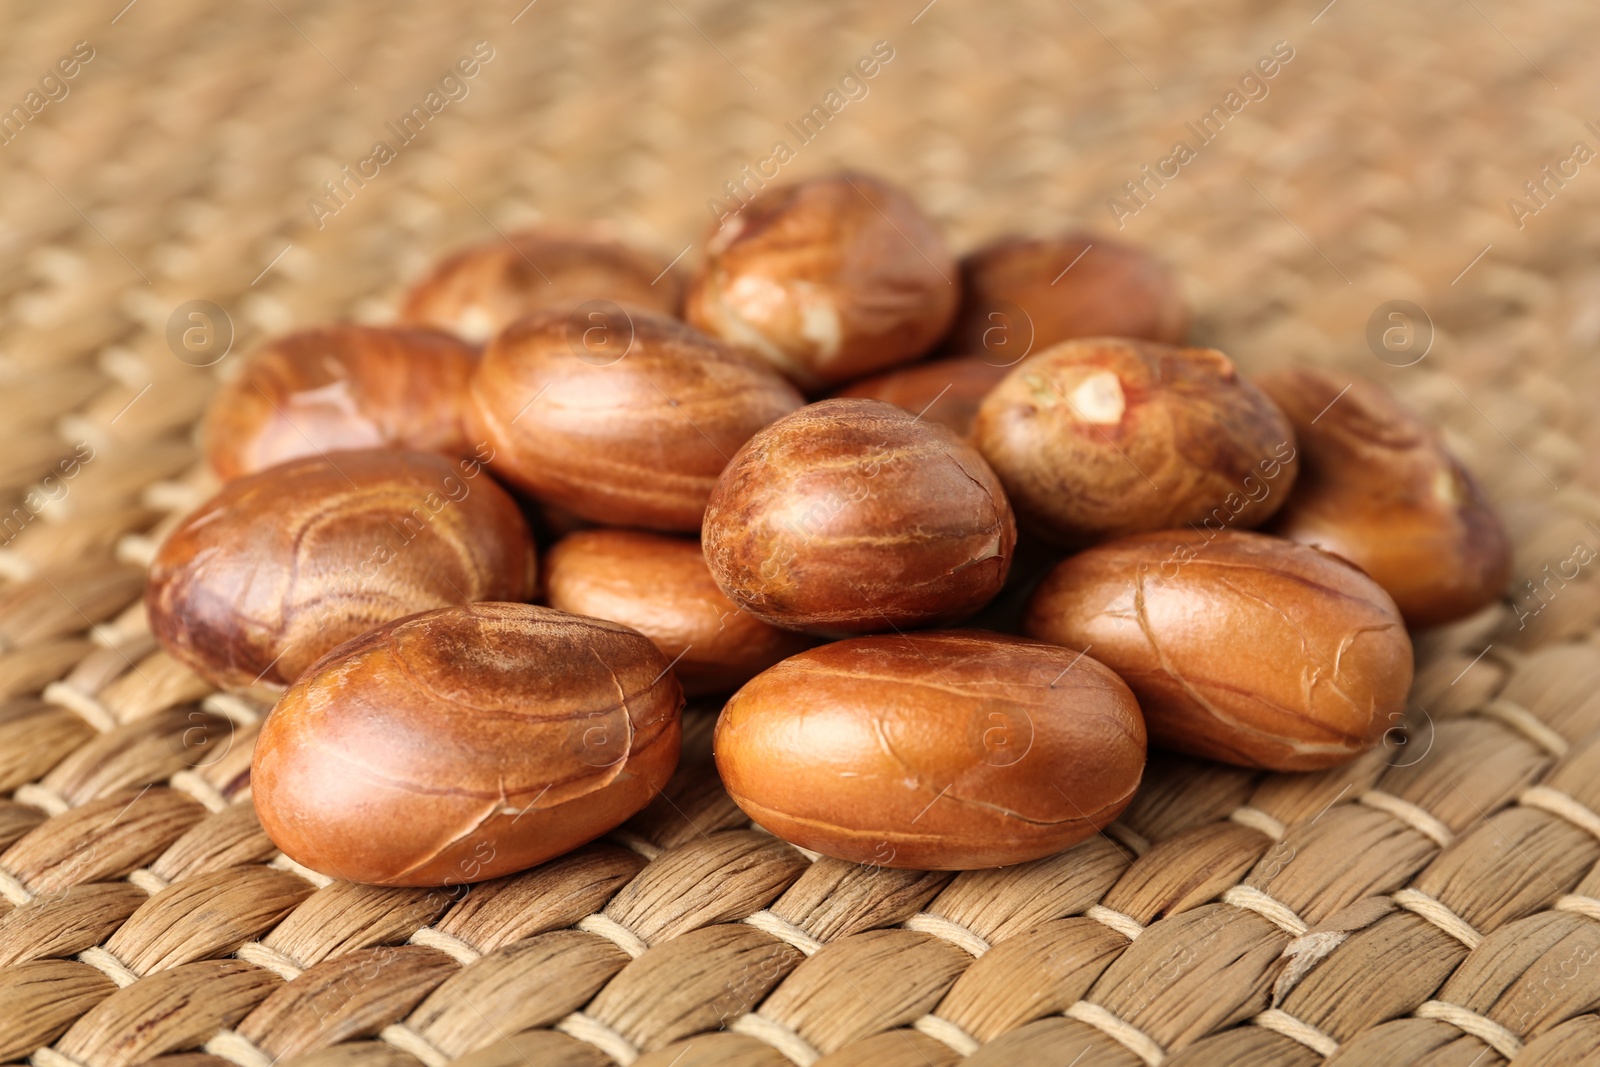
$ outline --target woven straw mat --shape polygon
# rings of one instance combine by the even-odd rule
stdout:
[[[675,0],[316,5],[309,0],[2,2],[0,106],[28,109],[0,142],[0,513],[25,518],[0,550],[0,1059],[70,1065],[402,1067],[907,1065],[1550,1065],[1600,1062],[1600,604],[1594,415],[1600,323],[1600,143],[1599,9],[1584,0],[1077,2],[778,4]],[[155,647],[139,602],[145,564],[167,529],[212,491],[192,431],[211,390],[262,337],[335,318],[385,321],[403,287],[444,250],[540,219],[611,218],[632,238],[693,262],[725,183],[768,158],[777,139],[794,148],[788,177],[856,165],[906,184],[944,225],[958,252],[1005,231],[1091,226],[1152,248],[1176,267],[1197,314],[1196,334],[1252,371],[1298,358],[1377,378],[1436,420],[1503,510],[1516,544],[1515,582],[1501,604],[1421,639],[1413,707],[1378,752],[1325,774],[1271,775],[1155,754],[1135,803],[1113,827],[1061,855],[1008,869],[957,874],[872,870],[807,855],[753,828],[723,793],[708,761],[712,708],[689,712],[685,764],[665,795],[614,835],[537,869],[454,893],[334,883],[281,857],[256,824],[245,772],[265,704],[210,689]],[[493,57],[379,176],[337,201],[323,190],[481,41]],[[787,130],[881,40],[894,54],[809,144]],[[1203,145],[1190,131],[1267,55],[1293,51]],[[168,337],[192,300],[233,343],[213,364]],[[1174,178],[1127,193],[1182,138],[1198,149]]]

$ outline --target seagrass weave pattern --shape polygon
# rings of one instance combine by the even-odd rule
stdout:
[[[720,0],[513,0],[485,4],[155,0],[44,4],[0,0],[0,977],[0,1060],[46,1067],[269,1067],[846,1065],[1550,1065],[1600,1062],[1600,504],[1595,497],[1600,365],[1600,128],[1600,9],[1586,0],[1035,2],[756,3]],[[1518,547],[1512,589],[1480,617],[1421,637],[1414,705],[1380,750],[1336,772],[1271,776],[1154,754],[1140,796],[1117,824],[1065,854],[1012,869],[953,875],[867,869],[805,855],[751,826],[721,790],[708,759],[713,708],[690,709],[685,763],[665,795],[620,831],[557,862],[465,891],[382,889],[329,881],[282,858],[259,830],[248,796],[249,751],[266,704],[211,690],[155,648],[139,605],[143,566],[166,531],[212,490],[192,430],[214,384],[263,336],[333,318],[384,321],[402,287],[443,250],[543,218],[605,218],[683,262],[750,174],[797,176],[846,164],[880,172],[912,189],[963,250],[1000,232],[1088,225],[1155,249],[1178,269],[1197,312],[1197,334],[1254,370],[1297,358],[1380,379],[1437,420],[1504,510]],[[393,131],[461,59],[481,62],[406,139]],[[882,40],[893,57],[829,108],[828,92]],[[1272,77],[1241,80],[1287,48]]]

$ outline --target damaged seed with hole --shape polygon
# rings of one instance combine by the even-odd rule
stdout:
[[[928,351],[947,330],[958,304],[959,283],[955,264],[936,227],[906,192],[880,178],[858,173],[843,173],[764,190],[723,222],[706,243],[706,259],[690,284],[685,306],[687,320],[722,339],[754,351],[805,389],[813,391],[909,361]]]
[[[1266,395],[1238,375],[1232,362],[1220,351],[1114,338],[1068,341],[1025,360],[992,389],[979,407],[971,437],[1001,479],[1024,526],[1056,544],[1080,545],[1147,530],[1190,525],[1212,529],[1246,529],[1263,523],[1285,500],[1298,468],[1295,435],[1288,421]]]

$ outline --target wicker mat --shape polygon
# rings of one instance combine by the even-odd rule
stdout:
[[[1589,0],[1404,2],[1360,0],[790,4],[673,0],[322,5],[303,0],[216,5],[184,0],[6,3],[0,46],[0,518],[0,1059],[45,1067],[327,1065],[936,1065],[1577,1064],[1600,1060],[1600,586],[1600,506],[1595,497],[1600,324],[1600,129],[1600,10]],[[789,144],[788,177],[850,163],[905,183],[944,222],[958,251],[1003,231],[1089,225],[1156,249],[1182,272],[1200,337],[1256,370],[1294,357],[1377,377],[1438,420],[1504,510],[1518,546],[1513,589],[1482,616],[1421,638],[1415,705],[1378,752],[1327,774],[1267,775],[1156,755],[1139,798],[1116,825],[1063,855],[1011,869],[955,875],[876,871],[807,856],[751,827],[721,790],[707,760],[713,708],[690,711],[686,762],[667,794],[616,834],[541,868],[455,893],[334,884],[279,857],[253,817],[245,772],[264,704],[211,691],[154,647],[139,602],[143,563],[175,520],[209,493],[191,431],[214,383],[265,335],[339,316],[382,322],[403,285],[444,249],[540,218],[604,217],[670,255],[700,240],[729,187],[771,159],[776,140]],[[880,40],[893,54],[819,131],[794,128]],[[390,131],[432,90],[445,102],[408,141]],[[380,139],[396,147],[374,176],[351,181]],[[189,327],[215,333],[203,359],[177,340]]]

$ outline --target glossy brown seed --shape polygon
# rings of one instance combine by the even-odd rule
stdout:
[[[1291,368],[1258,380],[1293,423],[1301,448],[1301,474],[1270,530],[1293,540],[1322,547],[1359,565],[1392,595],[1409,624],[1422,628],[1463,618],[1504,594],[1511,570],[1511,548],[1505,529],[1478,482],[1447,449],[1437,431],[1375,384],[1308,368]]]
[[[276,845],[297,862],[333,877],[388,885],[451,885],[481,881],[533,866],[605,833],[645,806],[671,776],[680,753],[682,693],[663,656],[647,638],[623,626],[523,604],[484,603],[430,611],[390,623],[334,650],[283,696],[264,724],[253,755],[251,786],[261,824]]]
[[[336,324],[303,330],[278,339],[254,354],[213,400],[202,429],[206,454],[212,468],[224,481],[298,457],[338,450],[397,447],[464,457],[473,451],[462,422],[465,388],[478,359],[475,350],[453,336],[436,330]]]
[[[469,389],[474,431],[495,448],[494,471],[544,501],[592,522],[673,531],[698,531],[709,493],[727,460],[756,430],[802,405],[803,399],[783,378],[749,356],[676,320],[640,311],[543,311],[532,313],[500,334],[488,349]]]
[[[965,618],[987,603],[1004,584],[1016,540],[1015,522],[1000,483],[976,451],[943,426],[931,425],[890,404],[866,399],[831,399],[808,406],[759,432],[730,462],[711,497],[702,537],[707,564],[721,590],[745,611],[775,625],[830,637],[938,624]]]
[[[161,546],[151,567],[146,602],[151,628],[168,652],[220,687],[283,687],[293,682],[312,662],[339,644],[391,619],[452,603],[528,598],[537,579],[533,542],[517,506],[474,460],[456,460],[425,453],[367,449],[299,459],[232,481],[179,525]]]
[[[756,823],[797,845],[853,862],[896,868],[966,869],[1024,862],[1063,850],[1109,823],[1128,805],[1140,781],[1146,753],[1145,728],[1133,696],[1117,675],[1093,659],[1062,648],[976,630],[856,637],[793,656],[750,681],[726,704],[716,728],[714,758],[730,795]]]
[[[1353,564],[1313,548],[1253,532],[1180,530],[1146,533],[1103,544],[1065,559],[1042,583],[1029,607],[1024,629],[1030,636],[1076,649],[1087,649],[1126,681],[1140,701],[1153,744],[1244,766],[1313,771],[1345,762],[1370,749],[1403,714],[1412,677],[1412,646],[1393,600]]]
[[[555,544],[544,560],[545,597],[551,607],[576,614],[610,620],[639,630],[662,650],[689,696],[730,692],[764,669],[810,644],[802,636],[771,626],[740,610],[716,587],[697,541],[645,532],[601,529],[574,532]]]
[[[1295,436],[1286,418],[1259,389],[1239,377],[1231,361],[1219,351],[1111,338],[1063,342],[1014,368],[982,403],[971,436],[1002,480],[1021,519],[1043,537],[1064,544],[1082,544],[1146,530],[1193,525],[1211,529],[1252,527],[1265,521],[1284,502],[1297,470]]]
[[[952,352],[982,352],[994,362],[1015,364],[1028,355],[1069,339],[1112,336],[1182,344],[1188,335],[1189,313],[1174,275],[1160,262],[1142,250],[1096,234],[1070,233],[1054,237],[1005,237],[975,251],[962,259],[963,301],[946,346]]]
[[[518,317],[533,311],[591,301],[598,309],[617,302],[675,316],[679,312],[684,283],[666,258],[638,249],[597,227],[550,226],[517,232],[460,250],[443,260],[407,292],[401,314],[404,321],[448,330],[472,343],[483,344]]]
[[[765,190],[726,220],[707,242],[705,259],[690,284],[684,311],[690,322],[725,340],[753,349],[804,388],[816,390],[914,359],[931,348],[948,329],[958,301],[957,270],[936,228],[904,191],[879,179],[859,173],[844,173]]]
[[[1009,373],[1009,367],[992,362],[986,354],[937,360],[897,369],[855,382],[837,392],[834,396],[868,398],[888,402],[920,416],[924,420],[944,425],[963,437],[968,435],[982,399]]]

